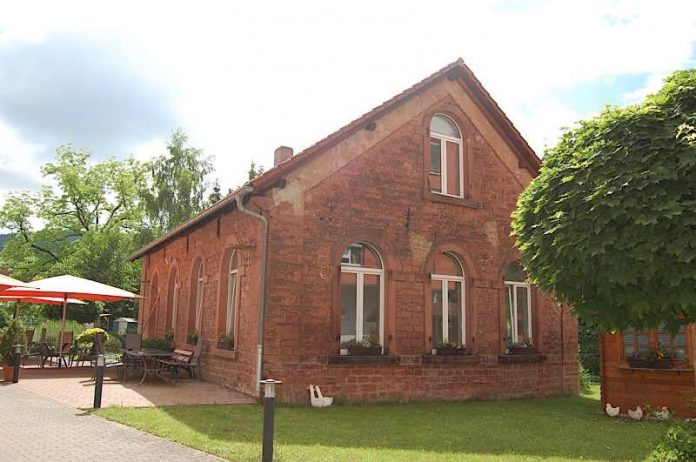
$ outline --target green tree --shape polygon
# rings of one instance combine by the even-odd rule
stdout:
[[[165,233],[169,231],[201,211],[207,204],[205,194],[207,186],[206,177],[212,170],[212,158],[203,156],[203,150],[187,146],[188,138],[183,130],[179,129],[172,133],[167,146],[168,154],[157,157],[151,164],[151,178],[148,186],[143,193],[148,218],[156,234]]]
[[[558,144],[547,152],[539,175],[523,192],[513,217],[512,229],[532,280],[542,288],[555,294],[559,301],[571,304],[583,320],[597,323],[601,329],[620,329],[628,326],[654,327],[663,321],[673,325],[696,320],[696,297],[693,290],[696,282],[696,70],[685,70],[672,74],[659,92],[646,98],[644,102],[623,108],[608,107],[598,116],[565,133]]]
[[[147,171],[142,164],[132,159],[91,163],[89,151],[75,149],[70,146],[62,146],[57,150],[56,159],[43,167],[42,171],[48,182],[38,194],[21,191],[12,193],[0,211],[0,227],[8,228],[13,234],[0,253],[0,267],[10,269],[14,276],[26,280],[68,274],[84,277],[129,290],[137,290],[139,285],[139,264],[127,262],[126,256],[141,244],[141,231],[144,215],[140,194],[145,185]],[[69,313],[72,319],[84,322],[93,321],[102,308],[100,304],[93,303],[83,306],[70,307]],[[135,303],[130,302],[120,305],[128,314],[133,314]],[[58,310],[49,307],[44,311],[52,317],[57,316]]]

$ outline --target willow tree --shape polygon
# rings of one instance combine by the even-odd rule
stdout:
[[[622,108],[608,107],[598,116],[566,131],[557,145],[547,152],[539,175],[521,195],[513,219],[512,228],[531,279],[538,286],[555,294],[559,301],[570,304],[581,317],[597,322],[601,328],[654,327],[663,322],[674,325],[696,321],[696,69],[676,72],[666,79],[663,88],[640,103]]]

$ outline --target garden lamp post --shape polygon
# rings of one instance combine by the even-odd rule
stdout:
[[[283,382],[272,379],[266,379],[259,382],[264,386],[264,409],[263,432],[262,462],[272,462],[273,456],[274,423],[275,403],[275,386],[280,384]]]
[[[105,357],[102,348],[102,334],[100,333],[95,335],[95,345],[97,354],[96,358],[95,379],[95,386],[93,408],[97,409],[101,408],[102,393],[105,364]]]
[[[18,383],[19,379],[19,373],[21,354],[22,344],[15,344],[13,348],[14,348],[13,353],[13,378],[12,383]]]

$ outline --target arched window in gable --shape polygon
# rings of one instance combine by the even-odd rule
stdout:
[[[434,114],[430,123],[430,168],[428,177],[431,192],[454,197],[464,197],[464,164],[461,132],[453,120],[444,114]]]

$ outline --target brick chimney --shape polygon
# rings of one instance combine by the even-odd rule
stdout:
[[[274,166],[278,166],[277,165],[292,157],[294,152],[292,147],[280,146],[274,152]]]

